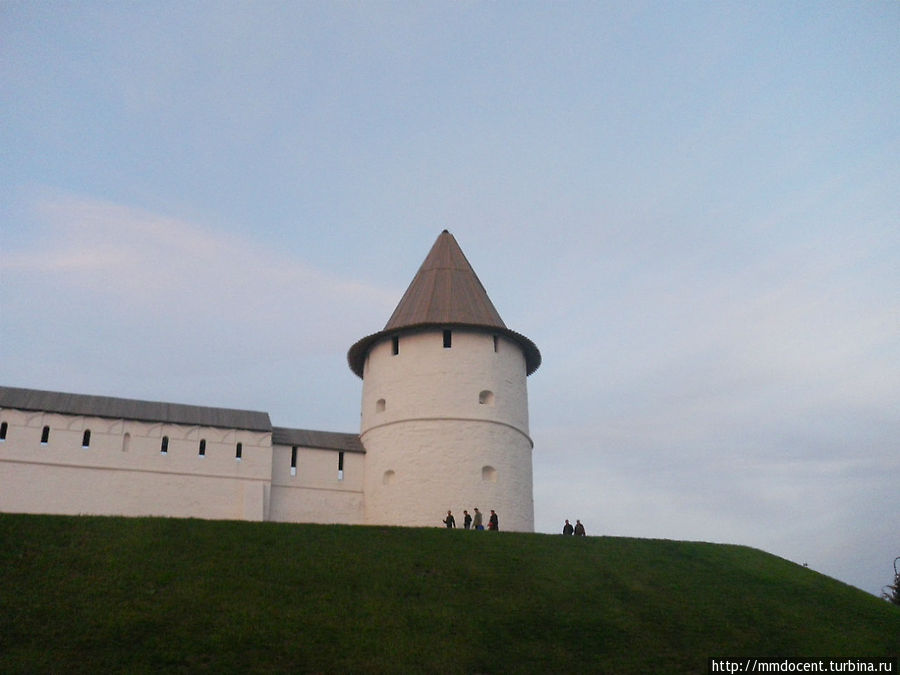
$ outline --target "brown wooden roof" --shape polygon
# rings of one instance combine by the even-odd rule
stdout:
[[[426,324],[466,324],[502,328],[506,327],[473,269],[452,234],[445,229],[439,236],[383,330],[395,330],[410,326]]]
[[[376,342],[401,331],[439,326],[454,326],[478,329],[505,335],[515,341],[524,349],[528,374],[534,372],[541,364],[541,355],[535,344],[526,337],[507,328],[473,269],[452,234],[445,229],[438,237],[426,258],[382,331],[366,337],[354,344],[348,352],[348,362],[352,371],[361,378],[367,353]]]

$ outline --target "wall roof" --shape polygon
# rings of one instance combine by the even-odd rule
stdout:
[[[108,418],[238,429],[256,431],[271,431],[272,427],[268,413],[262,412],[207,407],[161,402],[154,402],[102,396],[75,394],[0,386],[0,407],[31,411],[41,411]]]
[[[358,434],[297,429],[278,427],[272,427],[272,445],[293,445],[310,448],[345,451],[349,452],[364,453],[365,450]]]
[[[361,378],[367,353],[374,344],[385,337],[410,329],[457,326],[486,330],[505,335],[518,343],[525,353],[527,373],[531,375],[541,364],[541,355],[535,344],[526,337],[507,328],[473,269],[452,234],[445,229],[438,237],[429,253],[382,331],[365,337],[352,346],[348,353],[348,362],[352,371]]]
[[[272,444],[296,445],[305,447],[361,453],[366,452],[358,434],[277,427],[272,427],[268,413],[260,412],[128,399],[112,397],[75,394],[0,386],[0,408],[140,421],[156,423],[166,423],[267,432],[272,432]]]

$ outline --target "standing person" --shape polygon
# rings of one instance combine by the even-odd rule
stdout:
[[[483,518],[481,513],[477,507],[475,507],[474,510],[475,513],[473,522],[473,526],[475,530],[484,530],[483,523]]]
[[[567,520],[566,518],[564,527],[562,533],[564,535],[573,535],[574,530],[568,519]]]
[[[464,529],[469,530],[472,522],[472,517],[468,512],[467,510],[464,510]]]
[[[443,520],[443,521],[447,528],[455,528],[455,520],[450,510],[448,510],[446,519]]]
[[[495,531],[499,531],[498,520],[498,516],[492,508],[491,515],[489,519],[489,529]]]
[[[586,536],[585,529],[583,525],[580,520],[576,519],[576,524],[574,530],[574,534],[577,536]]]

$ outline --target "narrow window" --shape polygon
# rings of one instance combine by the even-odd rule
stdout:
[[[448,349],[451,348],[451,330],[445,329],[443,332],[443,347]]]
[[[91,432],[88,428],[83,432],[82,447],[86,449],[90,447]]]
[[[495,468],[490,466],[484,466],[482,469],[482,477],[483,481],[497,483],[497,472]]]
[[[163,436],[161,442],[160,450],[161,454],[167,454],[168,452],[169,439],[168,436]]]
[[[383,484],[388,485],[395,483],[396,476],[395,472],[392,470],[386,470],[383,475]]]
[[[242,442],[238,442],[236,445],[235,455],[235,459],[239,461],[242,459]]]
[[[297,445],[292,446],[291,453],[290,476],[296,476],[297,470]]]
[[[343,480],[344,466],[344,452],[340,450],[338,458],[338,479],[339,481]]]
[[[130,433],[126,432],[123,437],[122,448],[122,452],[127,452],[130,448],[131,441],[131,437]]]
[[[206,441],[205,439],[201,439],[199,445],[198,455],[201,457],[205,457],[206,451]]]
[[[488,390],[484,390],[479,393],[479,404],[492,406],[494,403],[494,393]]]
[[[499,340],[498,336],[494,334],[493,339],[493,350],[496,354],[498,352]]]
[[[386,408],[386,403],[385,399],[379,399],[376,403],[376,412],[384,412]]]
[[[0,425],[0,441],[5,441],[7,436],[8,424],[7,422],[2,422]]]
[[[44,426],[42,431],[41,440],[41,445],[47,445],[49,438],[49,434],[50,430],[49,426]]]
[[[392,336],[392,355],[399,355],[399,336]]]

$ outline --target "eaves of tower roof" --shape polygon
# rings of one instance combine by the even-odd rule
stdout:
[[[361,377],[367,353],[376,342],[398,332],[437,326],[446,327],[456,326],[489,331],[507,336],[519,344],[525,353],[527,373],[531,375],[541,364],[540,352],[534,343],[526,337],[507,328],[473,269],[452,234],[445,229],[438,238],[382,331],[366,337],[354,344],[348,352],[348,362],[354,373]]]

